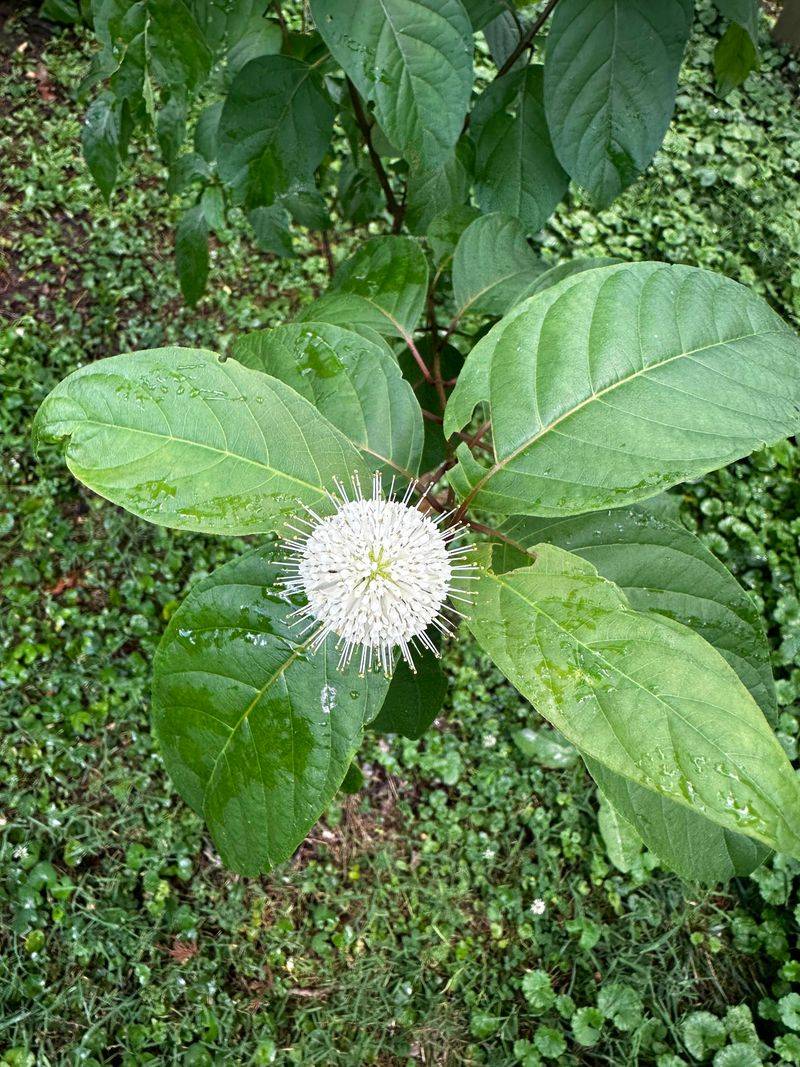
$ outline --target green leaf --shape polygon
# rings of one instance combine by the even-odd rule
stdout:
[[[498,69],[502,67],[518,45],[525,30],[525,20],[521,13],[507,10],[497,15],[493,20],[484,27],[484,36],[492,58]],[[514,63],[514,69],[527,63],[527,57],[523,55]]]
[[[384,335],[397,334],[406,340],[412,335],[425,305],[428,282],[428,269],[424,254],[418,242],[408,237],[388,236],[371,238],[355,254],[338,266],[331,287],[336,294],[351,294],[359,297],[370,306],[372,317],[369,325]]]
[[[488,568],[480,577],[475,608],[468,625],[482,647],[520,692],[574,744],[606,768],[723,826],[794,855],[800,855],[800,781],[754,700],[716,650],[695,632],[660,615],[635,611],[620,588],[600,576],[589,562],[552,545],[539,544],[533,566],[498,575]]]
[[[643,1006],[641,998],[636,989],[629,985],[621,983],[610,983],[603,986],[598,995],[598,1008],[605,1018],[610,1019],[619,1030],[626,1031],[632,1031],[641,1023],[643,1016]]]
[[[397,665],[382,707],[372,724],[372,730],[381,733],[399,734],[415,741],[425,733],[441,710],[447,688],[447,680],[439,659],[426,650],[418,658],[414,673],[402,659]]]
[[[525,565],[526,558],[518,553],[545,539],[590,561],[604,577],[619,585],[635,610],[656,611],[695,630],[722,654],[772,723],[777,717],[776,697],[770,662],[770,652],[759,613],[748,594],[696,536],[658,511],[654,514],[649,508],[622,509],[555,521],[522,517],[510,520],[500,529],[517,546],[516,550],[505,543],[494,550],[495,570]],[[749,873],[767,858],[768,850],[750,839],[719,826],[700,815],[627,780],[585,756],[587,766],[618,815],[634,826],[648,848],[668,867],[690,881],[723,882]]]
[[[34,423],[34,441],[66,439],[66,465],[79,480],[105,498],[156,524],[210,533],[241,534],[275,531],[301,503],[324,509],[328,506],[326,492],[334,488],[334,478],[349,480],[355,471],[368,483],[370,473],[355,447],[306,400],[281,382],[205,351],[173,347],[104,358],[74,371],[51,392],[41,406]]]
[[[524,728],[513,734],[514,743],[523,755],[534,760],[538,765],[550,769],[559,770],[574,766],[580,757],[575,747],[567,742],[555,731],[545,727],[536,729]]]
[[[674,0],[653,4],[651,0],[561,0],[553,13],[547,38],[544,91],[547,119],[557,157],[568,174],[592,196],[599,206],[606,206],[645,169],[661,144],[673,111],[680,64],[691,27],[693,0]]]
[[[726,31],[715,47],[714,56],[714,70],[719,95],[723,97],[743,83],[748,76],[758,65],[758,56],[751,37],[747,30],[735,22],[731,22]]]
[[[91,173],[104,198],[109,201],[117,177],[120,132],[118,116],[114,108],[112,94],[104,93],[95,99],[88,109],[81,132],[81,138],[84,157]]]
[[[543,107],[543,68],[538,65],[529,65],[492,82],[479,99],[474,109],[471,130],[476,146],[475,173],[475,196],[483,212],[501,211],[520,219],[526,233],[534,233],[542,228],[567,190],[569,179],[555,155]]]
[[[474,31],[476,32],[482,29],[506,9],[503,0],[463,0],[463,5],[469,16]]]
[[[470,179],[468,171],[469,163],[468,145],[460,143],[454,152],[437,167],[432,169],[412,169],[409,175],[406,196],[405,223],[411,233],[424,233],[434,218],[443,212],[463,206],[467,202]]]
[[[516,218],[499,213],[480,216],[464,230],[455,248],[452,271],[454,295],[458,319],[468,312],[500,316],[515,303],[520,292],[526,290],[535,278],[542,273],[543,265],[528,244],[523,226]]]
[[[765,861],[771,851],[763,844],[712,821],[698,812],[677,803],[610,770],[597,760],[584,755],[584,760],[601,793],[613,807],[620,818],[632,826],[647,848],[659,858],[664,865],[689,881],[713,885],[748,875]]]
[[[340,792],[348,795],[352,795],[358,793],[363,788],[365,780],[362,772],[354,761],[348,769],[344,779],[340,787]]]
[[[350,293],[329,292],[304,306],[296,317],[296,322],[320,322],[343,327],[357,333],[381,347],[390,358],[395,359],[393,351],[379,330],[388,331],[388,320],[373,304],[362,297]]]
[[[175,244],[176,266],[183,296],[190,305],[194,305],[205,291],[209,268],[208,225],[202,205],[198,205],[184,212],[177,226]]]
[[[268,207],[260,206],[252,209],[248,214],[248,220],[252,228],[258,248],[262,251],[284,257],[290,257],[295,254],[290,230],[290,218],[287,209],[279,204],[274,204]]]
[[[374,103],[375,117],[389,140],[414,167],[432,168],[447,157],[460,136],[473,84],[473,28],[460,0],[387,0],[366,4],[353,0],[311,0],[310,4],[315,23],[331,52],[355,85],[362,97]]]
[[[223,106],[217,134],[219,175],[251,206],[270,205],[280,193],[289,191],[293,185],[309,182],[329,148],[335,111],[323,86],[319,69],[297,59],[281,55],[263,55],[247,63],[236,76]]]
[[[395,360],[388,358],[382,348],[352,331],[333,325],[309,322],[301,324],[287,324],[243,336],[234,345],[233,354],[244,366],[261,371],[281,380],[314,404],[323,415],[361,450],[367,463],[390,474],[398,472],[410,480],[418,472],[423,440],[422,412],[409,383],[405,381]]]
[[[538,274],[528,288],[522,292],[518,298],[517,303],[521,303],[525,299],[554,285],[563,279],[579,273],[599,267],[612,265],[621,261],[617,258],[599,256],[595,257],[578,258],[565,261]]]
[[[605,577],[620,587],[636,611],[655,611],[694,630],[715,647],[736,672],[766,716],[773,724],[777,718],[777,702],[770,660],[770,650],[759,611],[749,595],[720,561],[684,526],[640,506],[557,520],[515,517],[500,526],[502,534],[523,551],[544,540],[587,559]],[[495,548],[495,570],[503,571],[520,565],[520,559],[507,559],[505,545]]]
[[[209,163],[215,160],[217,155],[217,135],[219,123],[224,101],[218,100],[208,105],[201,111],[196,124],[194,134],[194,145],[197,153]]]
[[[154,660],[153,721],[168,772],[185,801],[204,817],[224,863],[239,873],[254,876],[289,858],[340,788],[361,740],[364,725],[375,716],[387,688],[388,680],[377,674],[359,677],[357,665],[339,673],[332,635],[314,656],[286,621],[292,607],[276,584],[283,571],[276,564],[274,545],[253,550],[223,566],[193,588],[171,620]]]
[[[183,91],[191,90],[199,86],[209,74],[212,58],[210,50],[192,13],[182,0],[147,0],[147,10],[149,17],[147,36],[149,61],[157,80],[161,85]]]
[[[173,165],[184,142],[186,131],[186,117],[187,109],[185,96],[181,94],[173,94],[167,100],[164,107],[159,110],[156,117],[156,127],[157,137],[163,160],[169,168]]]
[[[229,76],[234,77],[250,61],[261,56],[278,54],[282,48],[283,36],[280,24],[265,18],[260,11],[250,19],[243,33],[228,51],[227,70]]]
[[[431,250],[435,266],[439,267],[454,254],[455,247],[461,235],[471,222],[480,217],[478,209],[468,205],[449,209],[435,216],[429,224],[426,235],[427,242]]]
[[[598,814],[598,825],[609,860],[613,866],[623,873],[629,873],[642,851],[642,841],[634,826],[619,814],[615,807],[606,798],[602,791],[599,795],[600,804]]]
[[[699,476],[796,432],[800,423],[800,340],[762,299],[730,279],[696,268],[653,263],[601,267],[569,277],[520,304],[476,346],[448,403],[444,430],[449,436],[476,402],[490,403],[495,461],[487,468],[472,457],[464,445],[458,448],[459,464],[448,475],[464,501],[493,512],[557,516],[604,509],[643,500],[680,481]]]

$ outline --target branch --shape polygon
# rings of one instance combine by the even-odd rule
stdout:
[[[351,79],[347,78],[348,89],[357,123],[364,139],[372,165],[385,196],[388,208],[394,220],[395,232],[402,226],[404,207],[397,199],[392,188],[380,157],[373,145],[370,124],[366,114],[360,97]]]
[[[521,38],[517,45],[498,71],[496,78],[500,78],[510,71],[525,49],[531,45],[535,37],[546,21],[558,2],[558,0],[549,0],[539,17],[534,21]]]

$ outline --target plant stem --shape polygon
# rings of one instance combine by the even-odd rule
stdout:
[[[385,196],[388,209],[393,219],[393,232],[398,232],[402,225],[404,213],[404,205],[398,201],[392,188],[380,157],[374,147],[372,140],[371,128],[360,97],[351,79],[347,78],[348,89],[352,104],[355,118],[364,139],[372,165]]]
[[[535,20],[520,39],[517,45],[498,71],[496,78],[500,78],[510,71],[525,49],[531,45],[535,37],[546,21],[558,2],[558,0],[549,0],[539,17]]]
[[[403,337],[407,345],[419,367],[425,379],[429,384],[433,384],[434,380],[430,370],[424,360],[410,335],[403,333]]]
[[[321,230],[321,241],[329,279],[332,279],[335,271],[335,265],[330,244],[329,233],[327,230]]]

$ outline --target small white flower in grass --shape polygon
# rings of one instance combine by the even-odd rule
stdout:
[[[459,561],[472,547],[453,548],[453,541],[463,530],[461,526],[441,526],[452,513],[432,516],[409,503],[415,487],[410,485],[401,499],[394,499],[394,480],[387,498],[383,495],[380,474],[374,474],[371,498],[363,495],[358,478],[354,475],[352,495],[337,481],[338,496],[330,496],[337,510],[327,518],[306,507],[308,518],[297,518],[289,527],[296,536],[283,542],[291,558],[285,563],[291,574],[282,581],[287,594],[304,594],[307,603],[293,614],[307,624],[302,633],[314,632],[309,644],[315,652],[331,633],[338,638],[339,668],[345,668],[359,648],[361,672],[377,667],[391,675],[397,649],[413,671],[413,653],[425,648],[438,656],[438,649],[428,632],[430,626],[444,636],[451,636],[455,620],[465,616],[447,601],[471,602],[464,584],[474,566]]]
[[[540,898],[536,898],[530,906],[530,912],[534,915],[539,916],[545,913],[546,907],[545,901]]]

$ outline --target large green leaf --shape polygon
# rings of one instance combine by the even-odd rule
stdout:
[[[693,0],[561,0],[554,12],[548,31],[544,80],[544,99],[551,136],[557,157],[570,176],[592,195],[600,207],[608,204],[646,168],[660,145],[673,112],[679,68],[692,22]]]
[[[511,72],[490,84],[476,104],[471,125],[471,133],[476,142],[475,193],[479,205],[484,212],[501,211],[519,218],[526,233],[534,233],[542,228],[567,190],[568,177],[555,155],[543,108],[543,67],[534,64]]]
[[[744,82],[748,76],[758,65],[758,55],[749,32],[736,22],[731,22],[716,47],[714,53],[714,69],[719,95],[724,96]]]
[[[363,97],[373,102],[376,118],[389,140],[413,166],[430,168],[446,158],[461,133],[473,83],[473,28],[460,0],[378,0],[365,4],[356,0],[310,0],[316,26],[331,51]]]
[[[621,872],[626,873],[631,870],[642,850],[642,842],[633,824],[626,820],[601,791],[598,815],[598,825],[610,862]]]
[[[524,228],[518,219],[506,214],[492,213],[478,218],[464,230],[455,248],[452,271],[454,297],[459,318],[469,311],[492,315],[501,315],[516,302],[520,293],[528,289],[534,279],[542,273],[544,265],[528,245]]]
[[[522,694],[573,743],[608,769],[727,828],[754,838],[771,847],[800,857],[800,781],[754,700],[719,653],[695,632],[660,615],[635,611],[620,588],[600,576],[589,562],[552,545],[542,544],[533,547],[536,558],[531,566],[500,575],[487,566],[479,579],[476,605],[468,624],[479,643]]]
[[[352,331],[333,325],[309,322],[301,324],[287,324],[243,336],[234,345],[233,354],[243,365],[279,378],[315,405],[321,413],[363,452],[366,462],[383,469],[390,475],[396,471],[410,479],[418,472],[424,434],[421,411],[411,386],[403,377],[396,361],[387,357],[382,348]]]
[[[331,138],[334,114],[332,105],[322,83],[320,70],[291,56],[263,55],[246,63],[234,80],[221,112],[217,134],[219,175],[251,206],[268,205],[281,193],[309,181],[327,151]]]
[[[396,334],[404,338],[410,337],[419,320],[425,304],[428,281],[428,266],[419,243],[412,238],[391,236],[371,238],[352,256],[339,265],[333,279],[332,288],[337,295],[359,296],[369,307],[372,318],[368,324],[382,334]]]
[[[746,591],[695,535],[679,524],[639,506],[556,520],[514,517],[501,526],[502,535],[524,550],[546,540],[591,562],[602,576],[619,585],[636,611],[656,611],[697,631],[721,653],[754,697],[768,719],[776,720],[777,703],[770,661],[770,651],[758,609]],[[506,570],[504,546],[495,550],[495,569]],[[509,560],[510,568],[519,566],[520,559]]]
[[[510,519],[501,530],[521,550],[546,540],[589,560],[603,576],[620,586],[635,610],[656,611],[695,630],[717,649],[736,672],[769,720],[775,720],[777,708],[767,641],[756,606],[731,574],[691,532],[666,517],[635,507],[553,521],[524,517]],[[665,864],[686,878],[713,883],[747,873],[764,861],[768,850],[749,839],[713,823],[700,814],[625,779],[586,756],[587,765],[608,799],[635,828],[647,845]],[[525,558],[506,543],[494,551],[495,571],[524,565]]]
[[[364,725],[376,716],[389,684],[385,678],[374,673],[361,678],[355,665],[339,673],[333,637],[313,656],[285,620],[292,607],[276,583],[283,571],[274,562],[274,545],[256,549],[225,565],[195,587],[172,618],[154,660],[153,719],[167,769],[185,801],[204,817],[224,863],[243,875],[257,875],[289,857],[338,791],[360,742]]]
[[[73,474],[95,492],[147,520],[165,526],[220,534],[244,534],[279,529],[286,516],[297,511],[300,502],[323,509],[336,477],[347,480],[355,470],[369,480],[369,470],[355,446],[337,430],[309,402],[283,383],[204,350],[171,347],[111,357],[80,368],[63,380],[44,401],[34,423],[34,440],[66,440],[66,461]]]
[[[695,268],[654,263],[602,267],[569,277],[520,304],[481,341],[465,366],[465,385],[451,396],[444,431],[450,435],[474,402],[489,402],[496,460],[486,468],[459,446],[460,464],[449,473],[453,486],[469,503],[495,512],[558,516],[620,506],[642,500],[684,479],[697,477],[797,431],[800,421],[800,340],[762,299],[728,278]]]
[[[664,864],[687,880],[714,884],[747,875],[763,863],[770,853],[770,849],[760,842],[712,822],[703,815],[675,802],[612,771],[596,760],[584,755],[584,759],[603,796],[619,821],[625,823]]]

